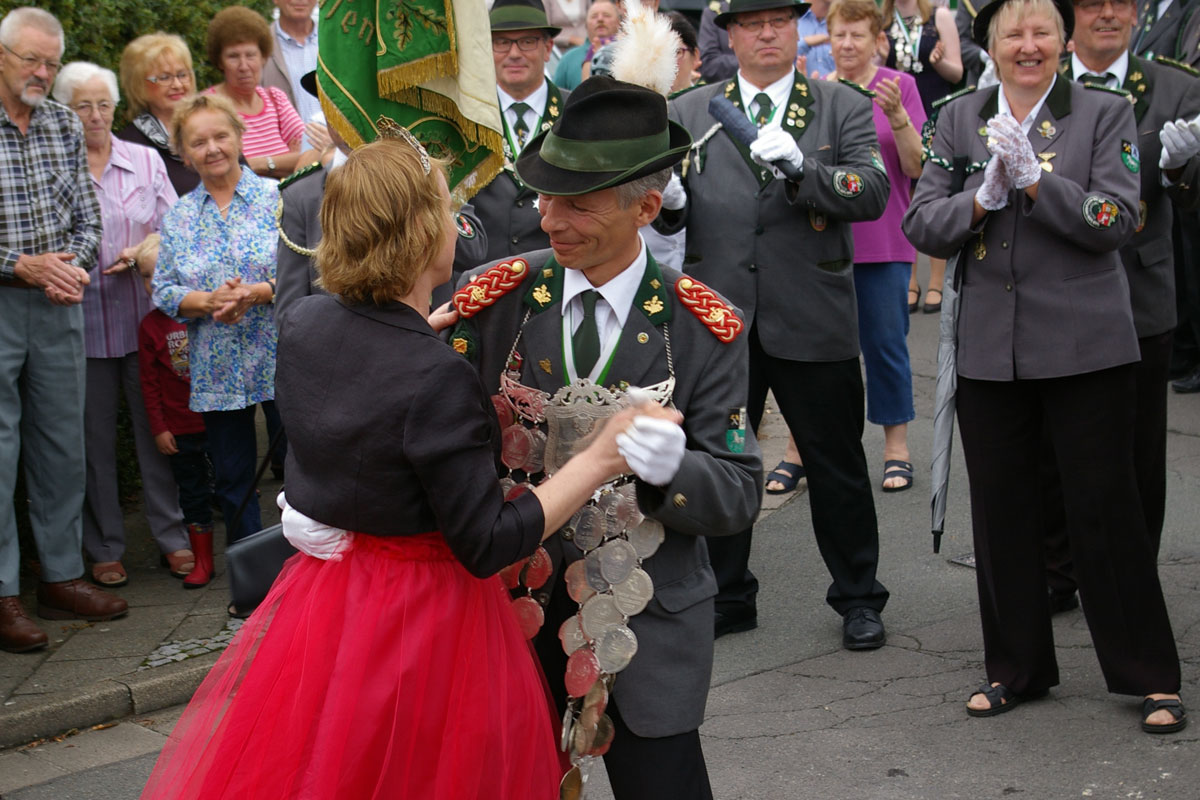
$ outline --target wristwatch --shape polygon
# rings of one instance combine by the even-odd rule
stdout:
[[[276,163],[271,155],[268,155],[266,158],[267,167],[270,172],[274,172],[276,169]]]

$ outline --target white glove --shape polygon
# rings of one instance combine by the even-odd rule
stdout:
[[[282,511],[281,520],[283,533],[286,539],[298,550],[310,556],[323,560],[339,561],[352,542],[354,536],[346,530],[329,526],[311,519],[289,505],[283,491],[277,496],[277,504]]]
[[[990,119],[987,124],[988,146],[993,153],[1004,161],[1006,171],[1014,188],[1024,189],[1036,183],[1041,179],[1042,173],[1038,160],[1026,135],[1014,118],[1006,114],[1001,114]]]
[[[667,486],[678,473],[686,448],[686,436],[681,426],[668,420],[644,416],[636,416],[628,429],[616,436],[617,451],[624,457],[630,468],[640,479],[654,486]]]
[[[986,166],[983,184],[977,190],[976,199],[981,207],[989,211],[996,211],[1002,209],[1008,205],[1011,186],[1003,160],[998,157],[993,157]]]
[[[750,144],[749,150],[753,160],[762,166],[771,169],[776,179],[783,179],[784,175],[777,169],[773,167],[771,162],[782,160],[789,162],[798,170],[802,168],[804,157],[794,138],[780,129],[773,129],[760,134],[755,141]]]
[[[675,211],[682,209],[686,205],[687,195],[680,178],[679,175],[672,171],[670,179],[667,185],[662,192],[662,207],[668,210]]]
[[[1159,134],[1162,147],[1159,163],[1160,169],[1176,169],[1184,166],[1194,156],[1200,152],[1200,116],[1190,122],[1182,119],[1166,122]]]

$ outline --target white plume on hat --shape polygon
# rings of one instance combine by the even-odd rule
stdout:
[[[673,30],[668,19],[637,0],[625,0],[627,14],[621,25],[621,31],[614,45],[613,77],[619,80],[640,85],[666,96],[671,92],[677,71],[676,50],[683,45],[680,38]]]

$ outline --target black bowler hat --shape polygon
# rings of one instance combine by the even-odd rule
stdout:
[[[728,24],[733,21],[735,16],[739,14],[774,9],[795,9],[797,16],[803,15],[809,9],[809,4],[795,0],[731,0],[729,10],[717,15],[714,20],[715,24],[722,29],[727,29]]]
[[[562,29],[549,24],[543,3],[539,0],[496,0],[489,14],[490,26],[493,31],[543,29],[552,37],[557,36]]]
[[[590,77],[568,95],[560,117],[550,130],[544,131],[528,143],[516,163],[516,172],[524,183],[539,193],[558,196],[580,195],[626,183],[670,167],[679,162],[691,145],[691,137],[684,127],[668,120],[666,98],[652,90],[606,76]]]
[[[993,0],[979,10],[972,24],[972,37],[978,45],[986,49],[988,45],[988,30],[991,20],[999,10],[1009,0]],[[1064,43],[1071,40],[1075,23],[1073,0],[1052,0],[1062,19],[1064,32]]]

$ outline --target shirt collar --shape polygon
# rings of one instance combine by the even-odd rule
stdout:
[[[625,325],[634,299],[640,286],[647,264],[646,246],[639,233],[639,253],[630,266],[601,286],[593,286],[581,270],[564,268],[561,313],[565,316],[569,304],[578,295],[587,290],[593,289],[598,291],[613,311],[621,328]]]
[[[1128,52],[1124,51],[1109,65],[1098,73],[1086,67],[1075,52],[1071,54],[1072,74],[1076,80],[1086,74],[1100,74],[1104,72],[1112,73],[1116,80],[1116,87],[1109,87],[1114,88],[1122,86],[1125,82],[1128,73],[1129,57]]]
[[[749,112],[755,96],[760,92],[764,92],[771,98],[773,110],[786,105],[794,84],[794,74],[789,72],[762,90],[746,80],[740,69],[737,74],[737,78],[744,107]]]
[[[512,104],[516,102],[526,102],[540,117],[545,109],[548,100],[549,92],[547,83],[544,78],[541,85],[532,93],[522,101],[518,101],[497,85],[497,92],[502,112],[507,112]]]
[[[1047,90],[1032,108],[1024,120],[1020,123],[1024,132],[1028,134],[1034,122],[1051,91],[1053,89],[1058,78],[1058,74],[1055,74]],[[1013,116],[1002,85],[998,94],[998,113]]]
[[[111,149],[110,153],[109,164],[114,167],[131,173],[135,172],[133,163],[131,158],[129,144],[115,136],[111,136]]]
[[[316,43],[318,26],[314,23],[312,30],[302,43],[293,37],[281,28],[277,19],[272,22],[272,27],[276,37],[283,41],[290,42],[300,47],[310,44]]]
[[[253,202],[265,183],[265,179],[260,179],[247,165],[242,165],[240,178],[234,189],[234,195],[249,203]],[[196,187],[206,198],[213,199],[202,179]],[[203,198],[201,198],[201,206],[203,203]]]

